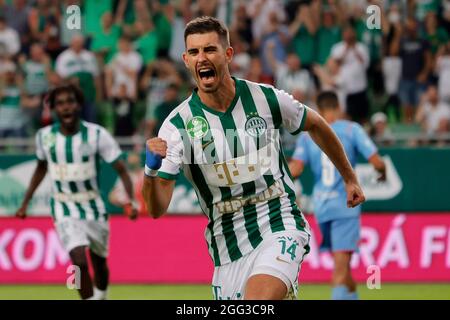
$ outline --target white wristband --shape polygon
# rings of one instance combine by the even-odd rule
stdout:
[[[151,177],[157,177],[158,171],[159,170],[155,170],[150,168],[146,165],[145,164],[144,172],[146,176]]]

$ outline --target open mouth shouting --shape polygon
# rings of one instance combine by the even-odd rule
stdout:
[[[203,66],[203,67],[198,68],[198,77],[201,82],[205,85],[210,85],[214,83],[216,76],[216,72],[214,68],[212,67],[207,66]]]
[[[76,116],[74,112],[68,112],[61,114],[60,119],[61,117],[61,121],[67,124],[71,124],[76,121]]]

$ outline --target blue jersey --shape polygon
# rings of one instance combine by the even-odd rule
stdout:
[[[347,198],[344,181],[339,173],[333,164],[326,155],[314,142],[308,134],[304,133],[299,138],[297,142],[293,158],[297,160],[301,160],[305,165],[310,165],[313,173],[315,182],[313,192],[314,212],[319,223],[337,219],[353,217],[360,215],[361,207],[351,208],[347,207]],[[358,153],[368,159],[377,152],[377,148],[360,125],[354,122],[343,120],[339,120],[330,125],[342,143],[352,167],[356,164]]]

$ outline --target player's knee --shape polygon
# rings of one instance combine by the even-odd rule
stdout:
[[[83,271],[88,269],[88,262],[84,248],[85,247],[79,247],[70,251],[70,256],[73,264],[79,268]]]

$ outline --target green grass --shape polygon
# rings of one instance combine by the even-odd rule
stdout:
[[[153,300],[207,300],[212,299],[212,295],[210,286],[204,285],[114,285],[110,287],[109,296],[110,299]],[[368,300],[402,300],[435,299],[439,300],[443,299],[450,300],[450,284],[384,284],[380,289],[369,290],[366,286],[361,285],[357,288],[361,299]],[[18,299],[31,300],[37,299],[54,300],[54,299],[65,300],[78,299],[78,295],[76,291],[67,289],[66,287],[57,285],[0,285],[0,300]],[[329,299],[330,295],[330,287],[327,285],[306,285],[301,285],[299,299],[304,300]]]

